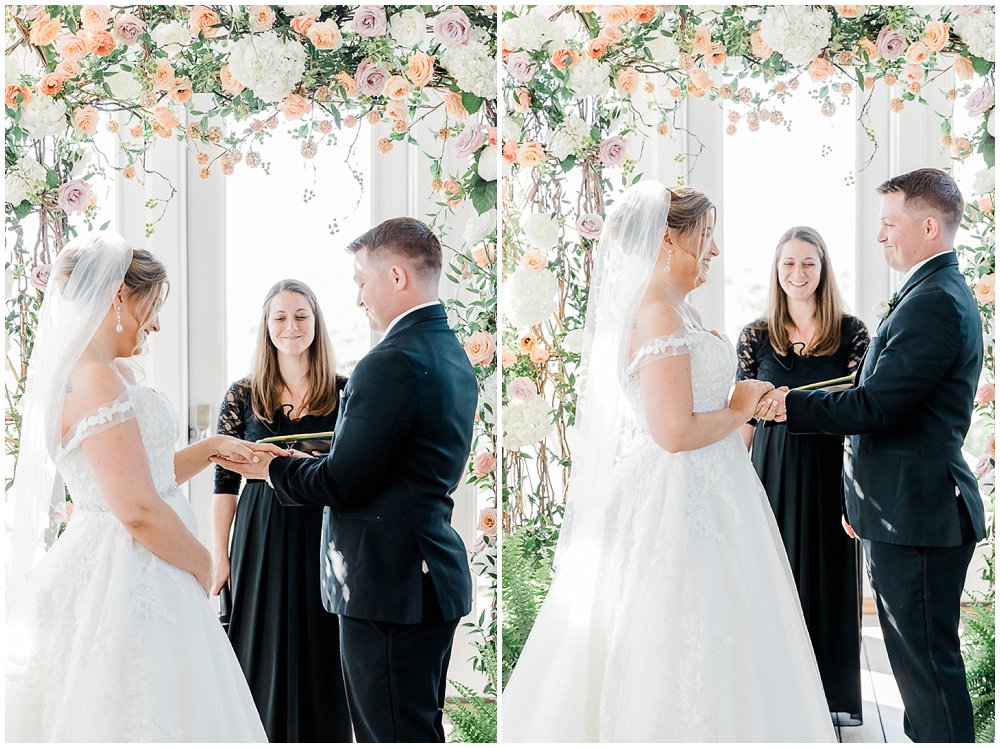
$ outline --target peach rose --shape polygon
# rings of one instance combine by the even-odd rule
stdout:
[[[174,68],[168,60],[161,58],[157,60],[156,67],[151,76],[153,91],[169,91],[174,85],[176,80]]]
[[[649,23],[656,15],[656,6],[652,5],[631,5],[626,6],[631,19],[639,23]]]
[[[229,95],[234,96],[238,95],[244,90],[244,86],[234,78],[227,62],[220,70],[220,81],[223,92]]]
[[[865,52],[870,62],[877,60],[880,56],[877,45],[867,37],[863,37],[859,42],[859,48]]]
[[[857,18],[862,14],[865,6],[861,5],[837,5],[835,8],[837,13],[844,18]]]
[[[296,32],[304,36],[306,36],[311,26],[316,22],[315,18],[309,15],[303,15],[292,19],[291,26]]]
[[[488,268],[492,263],[494,257],[493,248],[485,244],[479,244],[472,249],[471,255],[474,262],[481,268]]]
[[[56,73],[51,73],[44,76],[39,82],[39,89],[44,95],[53,96],[61,90],[63,77]]]
[[[444,102],[446,111],[449,117],[460,119],[467,119],[468,113],[463,105],[461,95],[452,91],[448,91],[444,96]]]
[[[515,91],[515,99],[513,103],[513,106],[516,111],[520,113],[525,113],[530,110],[532,101],[530,93],[527,89],[520,88]]]
[[[421,51],[418,51],[410,56],[407,65],[406,74],[410,81],[416,86],[425,86],[431,79],[433,74],[435,58]]]
[[[970,140],[964,137],[959,137],[954,140],[952,147],[953,155],[961,159],[968,157],[972,153],[972,148]]]
[[[518,356],[516,352],[506,346],[502,346],[501,353],[501,367],[506,368],[512,367],[516,363]]]
[[[393,148],[393,144],[392,140],[386,137],[381,137],[377,142],[377,149],[380,153],[384,155],[390,152]]]
[[[624,36],[620,29],[615,26],[608,26],[601,30],[599,37],[604,39],[610,44],[617,44],[623,40]]]
[[[109,55],[114,51],[116,44],[115,38],[110,32],[101,30],[85,31],[85,38],[89,51],[100,57],[105,57]]]
[[[93,135],[97,128],[98,120],[98,110],[92,106],[84,106],[73,111],[72,116],[72,125],[79,131],[87,135]]]
[[[312,102],[299,95],[294,93],[289,95],[281,102],[281,110],[287,120],[296,120],[301,118],[304,114],[309,113],[312,109]]]
[[[599,10],[599,14],[603,22],[609,26],[616,27],[625,23],[630,19],[630,15],[626,6],[622,5],[612,5],[608,6],[601,6]]]
[[[976,392],[975,401],[977,406],[984,407],[995,401],[995,384],[987,382],[980,385]]]
[[[190,16],[189,27],[192,35],[197,36],[202,35],[206,38],[215,36],[221,29],[215,27],[221,20],[218,14],[210,8],[206,6],[197,5],[192,7]]]
[[[110,15],[110,7],[105,5],[84,5],[81,11],[81,23],[83,28],[89,30],[102,30],[106,28]]]
[[[517,163],[529,167],[533,167],[545,161],[546,155],[542,144],[537,141],[529,141],[520,145],[517,152]]]
[[[78,62],[69,60],[64,60],[57,65],[54,72],[67,80],[77,78],[82,72],[81,66]]]
[[[411,88],[410,83],[402,76],[398,75],[394,75],[387,79],[384,86],[383,95],[391,99],[399,101],[406,98],[410,92]]]
[[[939,52],[946,46],[949,40],[950,25],[941,21],[930,21],[925,28],[922,40],[930,52]]]
[[[624,68],[619,70],[615,77],[614,83],[616,88],[623,93],[628,94],[634,93],[637,89],[640,82],[640,76],[637,70],[633,68]]]
[[[695,34],[692,43],[692,52],[695,54],[706,54],[711,51],[713,45],[709,28],[705,25],[699,25],[695,27]]]
[[[923,80],[926,72],[923,66],[916,64],[906,64],[901,71],[904,79],[911,82],[919,82]]]
[[[554,66],[560,70],[564,70],[572,66],[578,62],[579,57],[577,52],[564,48],[559,48],[554,51],[551,56],[551,61]]]
[[[549,352],[543,345],[535,345],[529,355],[530,362],[538,364],[544,363],[551,357]]]
[[[335,21],[331,20],[321,22],[316,22],[309,27],[306,33],[307,37],[317,49],[334,51],[343,46],[343,37],[341,32]]]
[[[517,142],[512,140],[506,140],[502,147],[501,154],[505,161],[512,163],[516,162],[517,151],[519,146]]]
[[[61,33],[62,29],[62,25],[60,20],[51,18],[46,14],[42,14],[32,23],[29,38],[30,43],[36,46],[41,47],[47,46],[53,43]]]
[[[909,63],[914,64],[924,62],[929,56],[930,52],[928,48],[923,42],[918,41],[913,43],[906,49],[905,58]]]
[[[55,42],[57,50],[64,60],[74,61],[78,61],[85,57],[88,53],[87,44],[84,38],[77,34],[66,33],[59,36]]]
[[[976,284],[974,290],[977,301],[983,305],[992,305],[995,301],[995,285],[994,274],[991,273],[979,279]]]
[[[336,74],[335,80],[344,91],[347,97],[351,97],[357,94],[359,90],[355,78],[350,74],[345,71],[343,71]]]
[[[476,477],[482,478],[488,475],[494,471],[496,464],[496,456],[492,453],[480,453],[473,459],[473,469]]]
[[[727,55],[724,45],[718,44],[714,45],[706,56],[707,61],[714,66],[718,66],[725,62]]]
[[[391,101],[386,104],[385,113],[387,117],[393,120],[404,120],[408,117],[409,111],[407,105],[401,101]]]
[[[889,103],[889,107],[892,112],[897,113],[901,112],[905,106],[905,102],[900,98],[896,97],[891,99]]]
[[[470,361],[474,366],[491,364],[494,359],[496,350],[495,341],[495,335],[483,331],[479,331],[472,334],[466,341],[464,347]]]
[[[992,215],[995,209],[994,195],[991,193],[981,197],[978,202],[978,206],[981,212],[987,215]]]
[[[520,337],[517,342],[518,348],[524,353],[530,353],[538,343],[536,338],[532,334],[527,334]]]
[[[442,188],[442,195],[446,202],[450,205],[454,206],[461,202],[462,188],[461,183],[454,179],[450,179],[443,183]]]
[[[168,93],[169,98],[173,103],[183,104],[190,100],[192,95],[192,88],[190,79],[177,79]]]
[[[167,138],[172,132],[173,128],[179,126],[179,121],[171,109],[165,106],[158,106],[153,110],[154,124],[154,130],[158,129],[160,135]]]
[[[751,36],[751,49],[754,55],[761,59],[768,59],[774,54],[773,49],[767,45],[763,38],[760,28],[757,28]]]
[[[696,68],[689,72],[691,81],[697,88],[704,90],[709,90],[714,87],[714,83],[708,73],[704,69]]]
[[[498,530],[498,525],[497,512],[496,508],[489,507],[481,510],[477,526],[477,530],[481,532],[486,536],[492,537],[496,535]]]
[[[974,71],[972,63],[970,59],[961,55],[955,55],[953,64],[955,73],[957,79],[963,81],[969,80],[974,76]]]
[[[251,30],[258,32],[262,32],[270,30],[274,25],[277,16],[269,5],[253,5],[248,7],[249,20]]]
[[[824,80],[835,73],[835,69],[828,59],[822,58],[815,58],[808,68],[808,73],[811,79],[816,82]]]
[[[488,145],[496,146],[498,142],[498,132],[497,127],[491,126],[487,128],[486,138]]]
[[[28,103],[34,96],[27,87],[14,85],[8,85],[5,89],[5,102],[7,107],[16,107]]]
[[[595,59],[600,59],[606,55],[608,47],[608,40],[602,37],[598,37],[588,41],[584,46],[584,53]]]
[[[549,262],[548,258],[544,252],[538,249],[530,249],[523,256],[520,265],[521,268],[537,272],[547,268]]]

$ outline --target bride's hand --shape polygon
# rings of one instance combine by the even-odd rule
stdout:
[[[228,556],[223,555],[216,558],[213,569],[210,593],[212,595],[218,595],[223,587],[227,584],[230,578],[230,561]]]
[[[288,456],[289,452],[275,445],[250,442],[226,435],[217,435],[211,438],[211,452],[210,457],[220,457],[238,463],[256,463],[260,461],[260,457],[255,453],[266,452],[276,456]]]
[[[729,404],[730,409],[739,413],[743,421],[748,421],[753,418],[761,403],[761,398],[775,388],[771,383],[754,380],[742,380],[736,382],[735,388]]]

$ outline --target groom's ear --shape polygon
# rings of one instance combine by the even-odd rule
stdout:
[[[940,220],[934,216],[927,216],[924,220],[924,224],[923,229],[925,234],[925,238],[929,240],[935,240],[939,238],[941,234],[941,227]]]
[[[392,277],[394,287],[396,291],[402,291],[406,289],[409,283],[409,279],[406,269],[400,265],[394,263],[390,268],[390,273]]]

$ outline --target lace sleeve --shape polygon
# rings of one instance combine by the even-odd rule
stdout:
[[[249,389],[246,380],[241,380],[231,385],[225,396],[221,406],[217,426],[217,433],[227,435],[243,439],[246,429],[246,425],[244,417],[244,408],[248,405]],[[217,465],[215,469],[214,494],[239,494],[242,478],[239,474],[225,469]]]
[[[655,337],[640,346],[632,358],[627,368],[627,374],[631,375],[642,367],[652,362],[663,358],[691,354],[691,336],[687,333],[676,333],[671,335]]]
[[[136,417],[134,401],[126,388],[113,401],[101,405],[89,412],[79,419],[67,433],[63,442],[63,451],[69,451],[80,445],[83,441],[112,427],[123,423]]]
[[[848,373],[856,371],[870,343],[870,339],[868,331],[863,321],[856,318],[851,318],[849,323],[850,337],[850,348],[848,357],[847,368]]]
[[[757,357],[757,351],[759,340],[756,328],[752,325],[747,325],[741,331],[736,347],[738,367],[737,374],[737,380],[757,379],[759,367]]]

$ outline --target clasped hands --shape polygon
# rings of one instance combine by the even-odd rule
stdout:
[[[266,480],[268,476],[269,464],[274,457],[308,457],[312,456],[293,449],[284,449],[274,444],[250,442],[227,436],[218,436],[219,443],[213,445],[213,452],[209,457],[210,461],[247,479]]]
[[[785,397],[789,391],[788,387],[775,388],[772,383],[756,380],[742,380],[737,382],[730,404],[731,408],[744,415],[748,421],[752,418],[781,423],[786,421]]]

